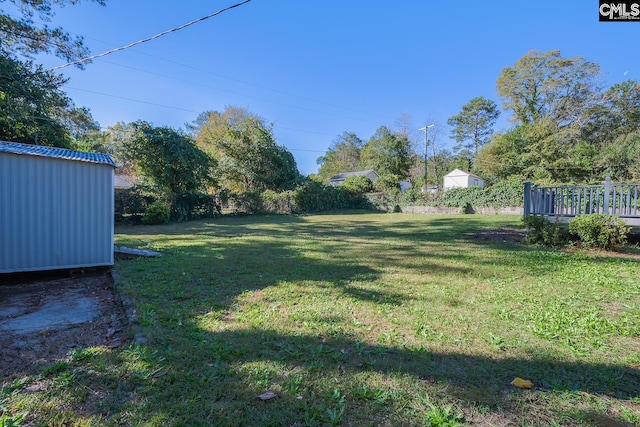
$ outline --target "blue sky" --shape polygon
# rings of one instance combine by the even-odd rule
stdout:
[[[365,0],[254,0],[249,3],[175,33],[95,61],[82,70],[67,68],[60,70],[71,79],[64,88],[77,105],[88,107],[103,128],[121,121],[147,120],[157,126],[181,127],[205,110],[221,110],[230,105],[243,107],[275,124],[274,131],[277,142],[291,150],[303,174],[317,172],[316,160],[343,131],[354,132],[365,141],[382,125],[398,129],[401,115],[411,119],[417,145],[423,137],[417,129],[430,122],[438,125],[429,134],[441,148],[451,148],[447,119],[459,112],[464,104],[478,95],[500,102],[494,86],[502,68],[510,66],[529,51],[559,49],[564,57],[581,56],[602,66],[604,86],[630,79],[640,80],[640,60],[637,43],[640,38],[640,22],[598,22],[598,2],[594,0],[446,1],[414,0],[385,1]],[[159,33],[233,4],[235,0],[190,0],[182,2],[158,0],[108,0],[106,8],[87,2],[57,10],[53,23],[82,36],[93,53],[98,53]],[[509,112],[503,112],[495,130],[507,129]],[[60,65],[63,61],[55,57],[39,59],[47,66]]]

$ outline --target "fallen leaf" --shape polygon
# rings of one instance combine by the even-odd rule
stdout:
[[[510,383],[513,385],[519,388],[526,389],[530,389],[534,387],[534,383],[532,381],[523,379],[519,377],[517,377]]]
[[[157,372],[152,375],[153,378],[157,378],[161,377],[165,375],[170,371],[166,369],[164,369]]]
[[[264,401],[272,399],[278,396],[277,395],[277,394],[273,392],[269,391],[258,396],[259,399]]]

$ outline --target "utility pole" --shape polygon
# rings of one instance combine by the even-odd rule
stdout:
[[[424,162],[424,181],[423,192],[427,192],[427,184],[428,168],[427,164],[428,156],[428,129],[435,126],[435,124],[431,124],[426,126],[419,129],[420,131],[424,130],[425,134],[425,141]]]

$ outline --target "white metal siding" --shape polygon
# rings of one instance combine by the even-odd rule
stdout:
[[[16,154],[0,153],[0,273],[113,265],[113,169],[110,165]]]

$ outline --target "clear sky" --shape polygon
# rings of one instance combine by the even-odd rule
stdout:
[[[410,117],[417,144],[423,137],[417,129],[430,122],[438,125],[429,131],[440,147],[452,147],[446,119],[458,113],[464,104],[478,95],[500,102],[494,86],[502,68],[510,66],[530,50],[560,50],[564,57],[580,56],[601,65],[605,86],[629,79],[640,80],[640,22],[598,22],[598,0],[437,1],[425,0],[254,0],[249,3],[175,33],[95,61],[82,70],[67,68],[61,71],[70,78],[64,89],[77,105],[87,107],[103,128],[121,121],[147,120],[157,126],[182,127],[204,110],[221,110],[230,105],[243,107],[275,124],[274,131],[277,143],[286,146],[294,155],[302,174],[317,172],[316,160],[343,131],[353,132],[366,141],[382,125],[398,129],[400,116]],[[94,54],[139,40],[234,4],[237,0],[107,0],[106,8],[87,2],[57,10],[53,23],[81,36]],[[504,112],[495,130],[507,128],[509,112]],[[46,66],[62,65],[63,61],[55,57],[42,59]]]

